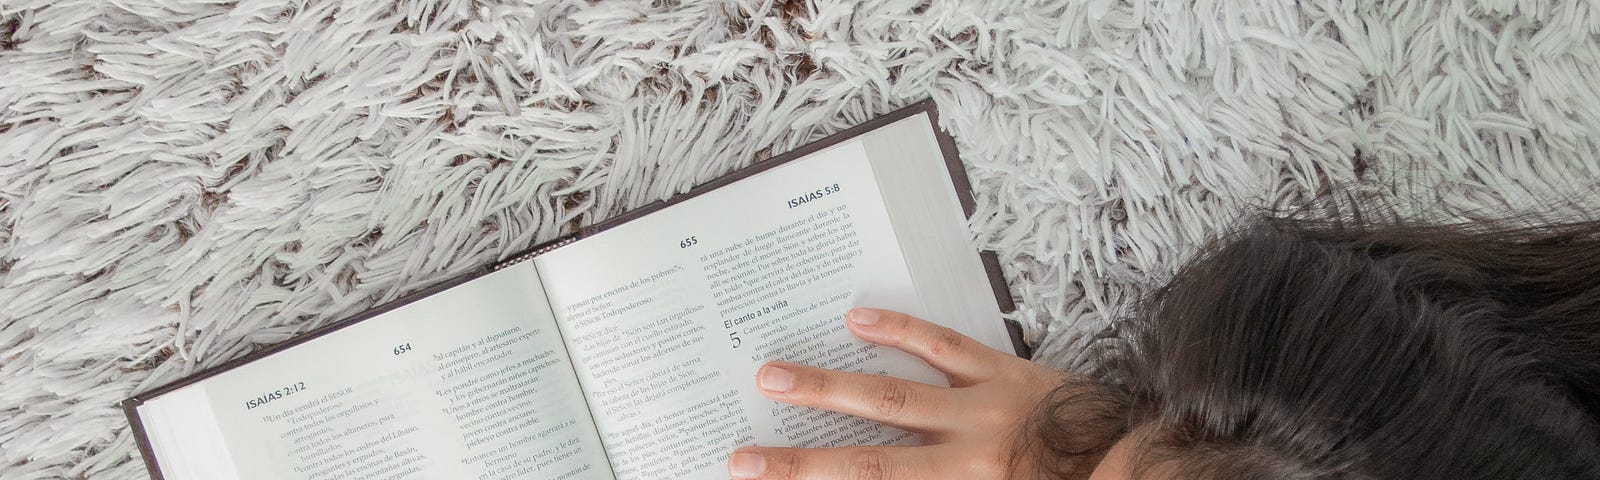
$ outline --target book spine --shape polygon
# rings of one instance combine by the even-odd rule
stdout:
[[[496,271],[530,260],[562,246],[569,244],[577,240],[577,236],[566,238],[511,258],[505,260],[492,265],[489,271]]]

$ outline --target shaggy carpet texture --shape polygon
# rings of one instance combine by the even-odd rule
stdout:
[[[1080,369],[1085,345],[1201,242],[1254,205],[1303,202],[1346,188],[1416,199],[1423,209],[1454,218],[1585,201],[1600,180],[1600,15],[1593,2],[1540,0],[1286,1],[1277,0],[863,1],[810,0],[614,1],[2,0],[0,21],[0,479],[132,479],[145,474],[117,401],[639,206],[927,96],[936,100],[968,166],[979,206],[970,226],[977,245],[998,251],[1030,341],[1047,364]]]

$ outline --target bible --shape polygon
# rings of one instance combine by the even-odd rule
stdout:
[[[1027,355],[1016,325],[1000,317],[1013,306],[992,254],[977,252],[965,225],[974,205],[952,138],[939,129],[933,102],[923,101],[650,205],[285,342],[128,399],[122,403],[152,478],[168,480],[351,479],[726,479],[725,461],[735,447],[750,445],[815,447],[916,442],[913,434],[845,415],[781,404],[759,395],[753,382],[756,369],[770,359],[945,384],[944,376],[912,356],[855,339],[845,327],[844,312],[857,305],[900,310],[954,329],[994,348]]]

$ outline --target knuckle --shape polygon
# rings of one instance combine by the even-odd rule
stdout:
[[[905,385],[892,381],[883,381],[872,406],[874,412],[882,418],[894,418],[900,416],[906,409],[909,403],[910,391]]]
[[[899,330],[903,330],[910,326],[910,316],[902,312],[891,310],[879,310],[880,321],[893,328]]]
[[[871,449],[856,453],[849,459],[849,480],[889,480],[890,476],[890,461],[885,452],[877,449]]]
[[[928,324],[922,322],[917,318],[901,312],[887,312],[881,321],[884,325],[887,332],[893,332],[893,334],[902,338],[914,338],[919,331]]]
[[[799,458],[794,455],[778,455],[775,459],[773,455],[768,455],[768,468],[769,478],[773,480],[800,480],[804,471]]]
[[[826,373],[819,374],[807,371],[805,372],[795,371],[796,379],[797,392],[805,395],[821,397],[825,397],[829,396],[833,386],[831,381]]]
[[[934,334],[928,349],[931,355],[938,356],[947,355],[960,350],[964,348],[966,338],[960,334],[952,330],[946,328],[942,328]]]

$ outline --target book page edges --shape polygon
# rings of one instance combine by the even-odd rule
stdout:
[[[935,138],[943,155],[949,176],[954,186],[955,192],[964,214],[969,220],[975,212],[976,205],[972,192],[972,185],[960,158],[958,148],[953,136],[940,126],[938,110],[930,99],[919,103],[918,105],[926,104],[928,116]],[[996,252],[989,250],[979,250],[980,260],[1001,313],[1008,314],[1016,312],[1016,306],[1006,281]],[[1015,355],[1032,360],[1033,350],[1025,341],[1021,325],[1016,320],[1006,319],[1004,321]]]
[[[930,320],[949,325],[966,325],[964,333],[997,350],[1016,349],[1010,330],[1004,322],[990,323],[1002,318],[1001,302],[993,292],[994,285],[983,264],[980,252],[973,244],[968,222],[972,210],[970,201],[961,200],[962,182],[953,176],[960,169],[952,171],[949,159],[955,157],[937,138],[937,129],[932,114],[915,116],[878,129],[865,136],[863,143],[881,190],[905,259]]]
[[[147,459],[147,468],[152,478],[160,480],[238,480],[239,474],[220,427],[216,422],[204,384],[195,383],[173,391],[162,397],[159,403],[124,404],[132,418],[139,418],[137,439],[141,453]],[[167,468],[155,462],[155,457],[169,460]]]
[[[159,469],[159,467],[142,420],[136,409],[145,403],[137,398],[129,398],[119,404],[131,427],[136,446],[145,463],[147,472],[152,480],[165,480]]]

